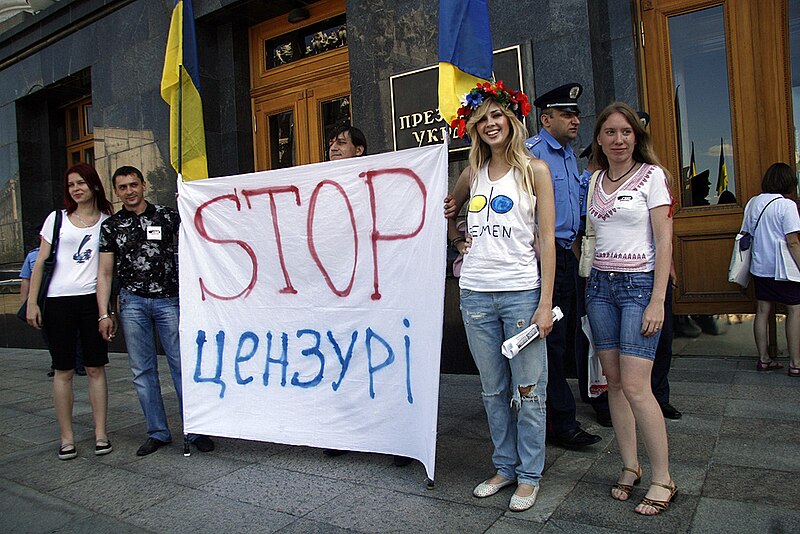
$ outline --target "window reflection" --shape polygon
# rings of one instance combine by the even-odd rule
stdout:
[[[323,136],[321,146],[323,150],[323,160],[328,160],[328,145],[327,140],[334,129],[342,125],[351,123],[350,96],[347,96],[320,103],[320,115],[322,118],[322,130],[319,134]]]
[[[292,111],[285,111],[268,117],[270,157],[271,164],[270,168],[274,169],[291,167],[295,165],[294,134],[294,115]]]
[[[795,168],[797,173],[800,168],[800,0],[789,0],[788,7],[788,16],[790,47],[793,119],[794,128]]]
[[[679,153],[681,172],[680,180],[682,206],[701,206],[736,202],[735,174],[732,143],[729,86],[723,6],[710,8],[669,18],[670,49],[671,53]]]

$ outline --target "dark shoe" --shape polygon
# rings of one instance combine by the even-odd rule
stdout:
[[[763,362],[759,359],[757,362],[756,370],[761,372],[766,371],[777,370],[783,368],[781,364],[776,361],[771,359],[769,362]]]
[[[661,405],[661,410],[665,418],[675,420],[682,418],[682,413],[675,408],[669,403],[664,403],[666,404]]]
[[[87,374],[86,370],[84,369],[76,369],[75,372],[76,375],[81,376],[86,376]]]
[[[47,377],[51,377],[50,378],[54,377],[55,373],[55,372],[53,368],[51,368],[47,373]]]
[[[686,315],[674,315],[673,332],[674,337],[682,337],[695,338],[701,336],[702,330],[692,318]]]
[[[203,435],[199,435],[191,442],[199,451],[204,453],[213,451],[215,447],[214,442],[207,436]]]
[[[96,439],[95,455],[98,456],[109,454],[113,449],[110,440],[106,439],[101,439],[97,440]]]
[[[702,332],[708,335],[719,335],[722,333],[717,322],[715,317],[712,315],[697,315],[692,317],[696,324],[700,327]]]
[[[58,458],[61,460],[69,460],[75,458],[78,454],[76,449],[73,444],[67,444],[61,446],[58,452]]]
[[[404,467],[412,463],[413,459],[412,458],[394,455],[393,460],[394,466],[399,467]]]
[[[139,448],[136,453],[137,456],[145,456],[151,454],[157,450],[161,447],[170,443],[171,442],[166,442],[153,438],[148,438],[146,442],[141,446]]]
[[[611,427],[613,426],[611,417],[610,412],[606,411],[598,411],[596,414],[596,420],[598,424],[604,427]]]
[[[556,444],[568,449],[578,449],[601,441],[601,436],[590,434],[577,426],[574,430],[555,437]]]
[[[345,450],[333,449],[325,449],[324,448],[323,453],[325,456],[333,458],[334,457],[338,457],[348,453],[349,451]]]

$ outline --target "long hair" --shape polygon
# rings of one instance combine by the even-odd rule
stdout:
[[[64,201],[68,215],[72,213],[77,209],[77,204],[72,198],[69,192],[68,178],[70,174],[76,173],[82,177],[93,192],[94,205],[103,213],[110,215],[114,212],[111,204],[107,198],[104,187],[96,170],[91,166],[82,162],[72,166],[65,172],[64,179]]]
[[[671,182],[670,174],[661,164],[653,149],[650,135],[642,124],[636,112],[628,104],[621,102],[614,102],[605,108],[597,117],[592,142],[592,153],[601,169],[607,170],[609,166],[608,160],[597,140],[607,119],[614,113],[621,113],[634,131],[636,144],[634,145],[633,156],[634,161],[641,163],[646,163],[659,166],[664,172],[669,182]]]
[[[469,156],[469,163],[473,170],[473,178],[482,167],[491,157],[491,149],[480,137],[478,133],[478,122],[486,116],[490,103],[496,103],[504,116],[509,120],[509,133],[504,155],[506,162],[512,166],[517,171],[516,175],[521,177],[522,183],[517,183],[521,193],[526,192],[531,201],[531,207],[533,207],[534,185],[534,173],[530,170],[529,161],[533,158],[525,147],[524,143],[527,133],[524,126],[511,110],[491,98],[487,98],[470,116],[466,125],[468,135],[472,141]]]

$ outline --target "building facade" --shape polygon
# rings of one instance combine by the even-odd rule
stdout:
[[[728,283],[725,275],[733,237],[739,227],[745,201],[759,191],[761,173],[775,160],[796,164],[795,72],[800,72],[800,53],[791,54],[800,39],[800,0],[490,0],[489,6],[497,75],[532,97],[569,81],[583,84],[581,126],[576,148],[589,144],[595,116],[609,102],[620,99],[650,113],[652,134],[665,167],[672,173],[676,210],[675,262],[679,277],[675,308],[682,312],[752,311],[753,296]],[[324,160],[326,150],[325,135],[330,127],[348,119],[365,132],[372,153],[441,141],[444,124],[436,119],[435,67],[438,60],[438,3],[434,0],[194,0],[210,176],[224,176]],[[75,161],[93,162],[109,188],[112,171],[123,163],[141,168],[150,184],[150,201],[174,205],[176,174],[169,164],[169,108],[158,94],[173,0],[59,0],[37,14],[20,13],[0,23],[0,262],[12,270],[35,241],[34,228],[51,210],[62,205],[64,170]],[[13,316],[19,297],[3,294],[1,346],[22,346],[38,342]],[[465,151],[452,150],[451,181],[464,166]],[[447,318],[458,324],[457,304],[448,292]],[[706,194],[696,178],[709,168]],[[526,124],[532,133],[538,127],[533,113]]]

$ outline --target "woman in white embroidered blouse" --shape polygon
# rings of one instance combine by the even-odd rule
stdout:
[[[651,390],[650,377],[661,328],[664,321],[664,302],[671,264],[672,238],[671,198],[667,174],[659,165],[651,147],[649,136],[631,106],[617,102],[606,107],[598,116],[593,139],[593,152],[602,170],[587,208],[587,214],[595,228],[597,239],[593,268],[587,283],[586,305],[595,345],[608,381],[610,412],[623,463],[623,472],[611,491],[612,498],[626,501],[642,475],[637,453],[636,426],[642,431],[653,472],[649,491],[634,511],[644,515],[655,515],[667,509],[677,490],[669,472],[667,435],[663,415]]]

